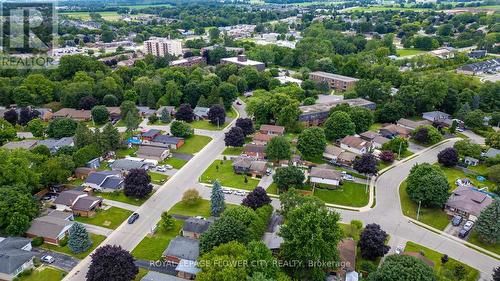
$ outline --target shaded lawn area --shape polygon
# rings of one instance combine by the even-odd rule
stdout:
[[[243,147],[226,147],[222,154],[225,155],[240,155],[243,151]]]
[[[138,146],[133,146],[130,148],[120,149],[116,150],[116,157],[119,158],[124,158],[127,156],[135,156],[136,153],[138,149]]]
[[[106,237],[105,236],[89,233],[90,236],[93,242],[92,246],[86,251],[85,252],[76,254],[71,251],[67,245],[63,247],[62,247],[55,245],[44,243],[41,247],[49,250],[66,254],[74,257],[79,259],[83,259],[86,257],[106,239]]]
[[[370,131],[377,131],[382,127],[382,123],[373,123],[369,128]]]
[[[396,50],[396,54],[402,57],[407,56],[420,54],[426,52],[421,50],[412,48],[407,48],[403,49],[398,49]]]
[[[135,281],[141,281],[141,280],[148,272],[149,271],[143,268],[139,268],[139,272],[136,276],[134,280]]]
[[[488,173],[488,167],[485,165],[478,165],[476,166],[469,166],[468,169],[476,172],[480,175],[487,177]]]
[[[474,281],[479,278],[479,271],[450,257],[449,258],[448,262],[443,265],[441,262],[441,258],[443,254],[410,241],[406,243],[405,251],[412,252],[422,252],[426,257],[434,262],[434,270],[439,277],[439,280],[448,281],[457,280],[453,273],[454,268],[458,265],[462,265],[465,269],[466,273],[465,278],[459,280]]]
[[[148,174],[149,174],[151,178],[151,182],[154,184],[158,184],[159,185],[165,183],[168,179],[169,177],[166,175],[149,171],[148,170]]]
[[[393,163],[381,161],[378,161],[377,168],[378,172],[379,171],[387,167],[388,167],[393,164]]]
[[[20,281],[58,281],[63,279],[66,274],[67,273],[63,271],[49,266],[42,266],[38,268],[33,270],[29,275],[25,276],[21,276],[15,279],[15,280]]]
[[[233,119],[237,117],[237,113],[235,109],[232,106],[231,109],[227,112],[226,113],[226,117],[231,118]]]
[[[442,166],[436,163],[435,165],[439,166],[444,173],[447,178],[451,188],[453,189],[456,187],[455,182],[457,179],[462,178],[460,179],[466,178],[470,179],[473,185],[476,187],[480,188],[485,187],[494,188],[496,185],[492,182],[486,179],[485,181],[481,182],[478,181],[474,175],[465,173],[461,170],[457,168],[451,167],[450,168]]]
[[[193,205],[188,205],[181,201],[175,204],[168,212],[170,214],[174,214],[188,216],[201,216],[207,218],[211,216],[210,209],[210,201],[208,200],[200,199],[199,202]],[[226,203],[226,209],[235,208],[237,205]]]
[[[141,205],[146,201],[154,194],[154,189],[153,192],[148,195],[147,197],[140,199],[135,198],[126,196],[123,191],[107,193],[105,192],[96,192],[95,195],[101,197],[105,199],[121,202],[137,206]]]
[[[469,242],[482,248],[500,255],[500,243],[494,244],[492,244],[486,243],[480,240],[477,233],[474,229],[469,237],[468,242]]]
[[[228,160],[225,161],[221,160],[215,160],[204,172],[201,177],[201,182],[207,183],[211,183],[215,180],[218,180],[222,186],[230,187],[248,190],[253,190],[258,185],[259,181],[258,179],[254,179],[247,175],[247,183],[245,183],[245,176],[241,174],[234,173],[232,166],[232,161]]]
[[[185,138],[185,142],[183,146],[176,150],[174,150],[174,152],[190,154],[193,154],[199,151],[204,147],[212,140],[210,137],[198,135],[193,135],[186,139]]]
[[[269,194],[273,194],[278,195],[278,189],[277,184],[273,182],[266,190],[267,193]]]
[[[223,123],[225,124],[220,124],[219,127],[216,125],[212,124],[207,120],[201,120],[197,121],[194,121],[190,123],[191,128],[206,130],[214,131],[221,130],[229,124],[228,122]]]
[[[326,203],[342,205],[346,206],[359,207],[365,206],[369,200],[369,192],[365,192],[366,187],[362,184],[351,182],[345,182],[335,189],[331,189],[321,188],[318,187],[314,188],[314,195]]]
[[[134,249],[131,253],[135,258],[140,259],[152,261],[156,261],[161,259],[163,251],[166,249],[171,239],[178,235],[183,225],[183,221],[175,220],[174,227],[170,230],[166,231],[162,229],[158,229],[156,233],[152,236],[147,235]]]
[[[92,224],[95,225],[111,229],[115,229],[133,213],[131,211],[115,207],[112,207],[107,210],[98,210],[96,216],[92,218],[82,217],[76,217],[75,220],[82,223]]]
[[[443,210],[439,209],[426,208],[422,207],[420,211],[419,221],[440,230],[444,230],[448,224],[449,220],[448,216]],[[400,198],[402,210],[404,215],[416,219],[418,204],[412,201],[409,197],[406,190],[407,183],[405,179],[400,186],[399,191]]]
[[[164,165],[166,164],[170,165],[175,169],[180,169],[189,161],[185,160],[179,158],[171,157],[167,159],[160,163],[160,165]]]

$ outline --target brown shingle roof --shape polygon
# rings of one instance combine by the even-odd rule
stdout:
[[[253,138],[253,141],[268,142],[272,139],[272,136],[270,135],[260,133],[256,133]]]
[[[283,134],[285,130],[286,129],[282,126],[270,125],[264,124],[260,126],[260,131],[268,131],[273,132],[279,134]]]
[[[341,172],[332,169],[317,167],[312,167],[310,174],[310,177],[315,177],[319,178],[336,180],[340,180],[342,179],[342,175]]]
[[[344,144],[357,149],[360,149],[364,147],[370,147],[370,142],[369,142],[358,137],[352,136],[347,136],[340,140],[341,145],[342,144]]]
[[[342,239],[339,243],[337,247],[338,247],[340,261],[343,265],[343,269],[347,270],[348,271],[352,271],[355,269],[356,261],[356,244],[354,240],[352,239]]]
[[[494,201],[487,195],[483,193],[467,187],[460,186],[454,190],[446,203],[448,207],[459,209],[464,211],[475,216],[479,216],[482,210],[484,209]]]

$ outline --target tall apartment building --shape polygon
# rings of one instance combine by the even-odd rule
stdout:
[[[319,82],[327,82],[330,88],[334,90],[341,91],[345,91],[352,88],[356,83],[359,79],[354,78],[330,73],[318,71],[309,73],[309,79]]]
[[[265,64],[262,62],[246,59],[248,58],[244,55],[238,55],[237,57],[233,57],[225,58],[221,59],[220,63],[223,64],[234,64],[238,67],[244,68],[242,67],[250,66],[255,68],[259,71],[261,71],[265,70]]]
[[[165,38],[151,37],[150,39],[144,42],[144,54],[150,54],[161,57],[165,56],[168,54],[175,56],[179,56],[182,55],[182,40],[176,40]]]

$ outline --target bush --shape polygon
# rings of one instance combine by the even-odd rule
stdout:
[[[173,122],[172,123],[170,129],[173,136],[177,137],[181,137],[186,138],[192,135],[193,134],[193,130],[191,128],[187,123],[180,121],[175,121]]]
[[[370,273],[376,271],[377,267],[371,262],[367,261],[363,261],[360,263],[360,267],[361,271],[363,271],[369,274]]]
[[[36,237],[32,240],[31,244],[33,247],[37,247],[41,246],[44,242],[44,241],[43,237]]]
[[[192,188],[185,191],[182,198],[182,202],[187,205],[191,206],[195,205],[200,201],[201,197],[196,189]]]
[[[444,166],[447,167],[451,167],[455,166],[458,162],[458,153],[456,149],[452,148],[446,148],[438,153],[438,162]]]
[[[424,126],[421,126],[417,127],[413,133],[412,138],[416,141],[422,144],[431,145],[437,143],[443,139],[441,138],[443,138],[441,134],[437,129],[432,126],[428,125]]]
[[[61,247],[65,247],[68,243],[68,237],[65,237],[65,238],[59,241],[59,246]]]
[[[254,240],[258,240],[263,236],[273,212],[273,207],[270,205],[265,205],[255,210],[255,212],[257,215],[258,219],[252,221],[250,225],[249,226],[249,232],[251,233]]]
[[[384,151],[382,151],[379,155],[380,160],[387,163],[392,163],[394,161],[395,157],[394,153],[392,151],[388,150]]]

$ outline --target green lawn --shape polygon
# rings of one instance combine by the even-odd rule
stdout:
[[[226,117],[231,118],[233,119],[237,117],[237,113],[235,109],[232,106],[229,112],[226,112]]]
[[[168,211],[170,214],[174,214],[188,216],[201,216],[207,218],[211,216],[210,211],[210,201],[202,199],[197,204],[193,205],[187,205],[181,201],[177,203]],[[233,208],[237,206],[238,205],[230,204],[226,204],[226,208]]]
[[[379,171],[387,167],[388,167],[393,164],[393,163],[381,161],[379,161],[377,165],[377,167],[378,171]]]
[[[171,157],[167,159],[160,163],[160,165],[164,165],[166,164],[170,165],[175,169],[180,169],[189,161],[173,157]]]
[[[118,158],[124,158],[128,156],[134,156],[138,149],[138,146],[133,146],[130,148],[122,149],[118,149],[116,152],[117,159]]]
[[[247,175],[247,183],[245,183],[245,176],[241,174],[234,173],[232,166],[232,161],[228,160],[225,161],[221,160],[215,160],[203,174],[201,177],[201,182],[207,183],[211,183],[216,179],[220,182],[222,186],[230,187],[248,190],[253,190],[258,185],[259,181],[258,179],[254,179]]]
[[[59,14],[65,15],[72,18],[77,18],[81,19],[86,20],[90,19],[90,13],[88,12],[64,12]],[[96,12],[101,15],[103,19],[111,21],[120,19],[121,16],[116,12],[112,11],[108,11],[102,12]]]
[[[344,171],[348,174],[353,175],[351,176],[356,177],[362,179],[367,179],[367,176],[366,176],[362,174],[357,173],[339,166],[334,166],[334,169],[340,171]]]
[[[314,188],[314,195],[326,203],[342,205],[346,206],[359,207],[365,206],[369,200],[369,192],[365,192],[366,186],[362,184],[351,182],[344,181],[343,185],[340,186],[336,189]]]
[[[152,261],[156,261],[161,259],[163,251],[165,250],[169,243],[171,239],[178,235],[183,225],[183,221],[175,220],[174,226],[171,230],[165,231],[162,229],[158,229],[156,233],[152,236],[146,236],[134,249],[131,253],[135,258],[140,259]]]
[[[93,242],[92,246],[86,251],[85,252],[76,254],[71,251],[67,245],[63,247],[58,246],[50,244],[44,243],[41,247],[49,250],[66,254],[74,257],[79,259],[83,259],[88,256],[91,252],[101,244],[106,238],[105,236],[89,233],[90,236]]]
[[[277,195],[278,193],[278,191],[277,184],[273,182],[266,190],[267,193],[269,194],[273,194]]]
[[[474,171],[480,175],[487,177],[488,173],[488,167],[485,165],[478,165],[476,166],[469,166],[468,169]]]
[[[382,123],[374,123],[370,126],[369,130],[372,131],[377,131],[382,127]]]
[[[226,121],[224,124],[220,124],[218,128],[217,125],[215,125],[211,124],[208,120],[201,120],[197,121],[194,121],[190,123],[191,127],[196,129],[209,130],[213,131],[220,130],[221,130],[229,124]]]
[[[131,197],[126,197],[122,190],[118,192],[112,192],[108,193],[104,192],[96,192],[96,194],[94,195],[101,197],[105,199],[121,202],[133,205],[138,206],[142,205],[144,202],[148,200],[153,193],[149,194],[146,198],[139,199]]]
[[[420,221],[423,223],[431,226],[437,229],[442,230],[448,225],[449,221],[448,215],[440,209],[423,208],[423,206],[420,210],[419,222]],[[416,219],[418,204],[412,201],[409,197],[406,191],[406,186],[407,184],[405,180],[400,186],[399,191],[400,198],[402,210],[404,215],[414,219]]]
[[[408,48],[404,48],[406,49],[397,49],[396,52],[397,55],[402,57],[407,56],[420,54],[426,52],[418,49]]]
[[[466,272],[466,277],[459,280],[470,281],[476,281],[479,277],[479,271],[450,257],[448,262],[443,265],[441,262],[441,258],[443,254],[410,241],[406,243],[405,251],[412,252],[419,252],[423,253],[425,257],[433,261],[434,263],[434,269],[440,280],[445,281],[450,281],[457,280],[455,276],[453,276],[453,270],[457,265],[461,265],[465,268]]]
[[[490,190],[496,186],[492,181],[486,180],[482,182],[477,181],[476,176],[471,174],[470,175],[466,174],[461,170],[457,168],[452,168],[444,167],[438,164],[434,164],[438,166],[439,166],[446,176],[451,187],[453,189],[456,187],[455,182],[457,179],[462,178],[467,178],[471,180],[472,184],[476,187],[480,188],[485,187],[489,187]]]
[[[210,137],[198,135],[193,135],[186,139],[185,138],[185,142],[183,146],[173,152],[192,154],[193,154],[199,151],[204,147],[212,140]]]
[[[222,154],[225,155],[240,155],[243,151],[243,147],[226,147]]]
[[[30,275],[18,277],[14,280],[21,281],[58,281],[63,279],[66,274],[66,272],[62,271],[62,270],[47,266],[42,266],[38,268],[33,270]]]
[[[115,229],[133,213],[131,211],[115,207],[112,207],[107,210],[99,210],[94,218],[90,218],[84,217],[76,217],[75,220],[79,222],[84,223],[91,224],[111,229]]]
[[[493,252],[500,255],[500,243],[494,244],[490,244],[480,241],[476,231],[474,229],[469,237],[468,242],[492,252]]]
[[[166,175],[158,173],[152,172],[149,171],[148,174],[149,174],[151,178],[151,182],[154,184],[156,184],[160,185],[164,183],[168,180],[169,177]]]
[[[141,281],[142,278],[146,275],[147,275],[148,272],[149,271],[143,268],[139,268],[139,272],[136,276],[134,280],[135,281]]]

